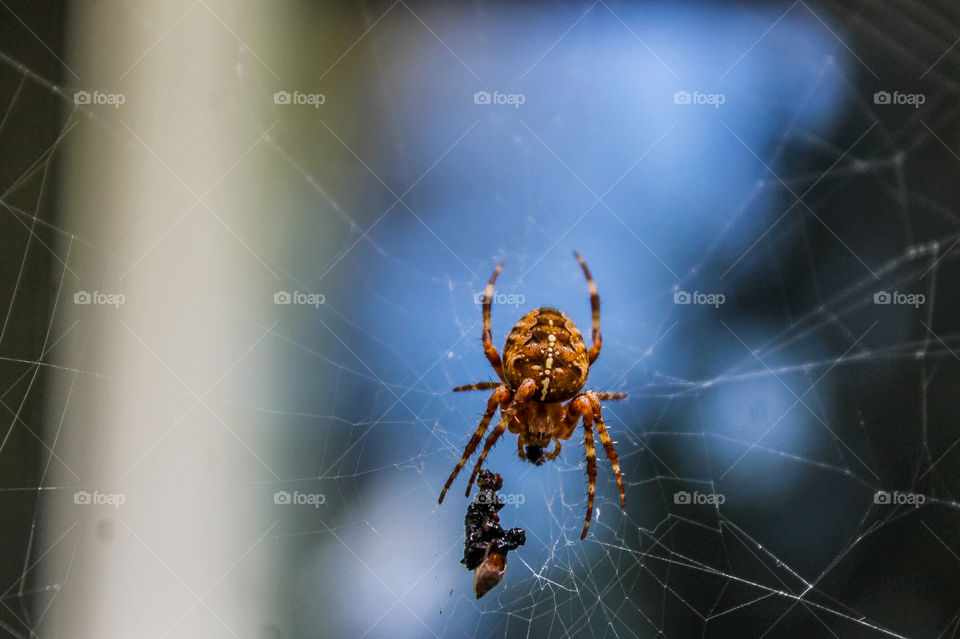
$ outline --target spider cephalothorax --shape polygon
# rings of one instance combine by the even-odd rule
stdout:
[[[593,430],[595,424],[605,451],[613,467],[618,484],[621,508],[625,506],[625,496],[617,455],[602,418],[600,400],[626,398],[624,393],[599,393],[582,390],[587,380],[589,369],[600,353],[602,341],[599,324],[599,296],[590,272],[582,258],[575,253],[588,282],[592,314],[592,345],[588,350],[580,332],[571,320],[559,310],[543,307],[527,313],[512,329],[505,343],[503,361],[493,344],[490,325],[491,307],[495,281],[504,264],[497,266],[486,288],[483,299],[483,343],[485,354],[502,382],[484,382],[455,388],[454,391],[479,390],[494,390],[480,423],[437,500],[442,503],[446,492],[481,440],[498,408],[502,418],[487,438],[467,487],[467,497],[490,449],[507,429],[518,436],[518,456],[537,465],[557,457],[561,449],[560,441],[571,438],[579,421],[583,421],[589,483],[586,519],[581,538],[587,535],[592,514],[596,476],[596,458]]]

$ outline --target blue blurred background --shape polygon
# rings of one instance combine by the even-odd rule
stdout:
[[[436,4],[370,8],[364,56],[351,54],[325,72],[324,83],[362,78],[363,124],[348,137],[327,119],[314,133],[361,186],[361,219],[304,267],[344,282],[317,332],[353,374],[308,360],[318,386],[332,371],[338,382],[327,399],[353,426],[317,434],[322,483],[344,494],[336,544],[321,534],[314,567],[303,574],[306,615],[321,627],[332,597],[347,635],[598,636],[819,636],[883,636],[888,625],[912,637],[926,621],[893,605],[893,583],[863,597],[855,595],[872,557],[847,558],[877,516],[873,496],[882,488],[917,489],[917,471],[890,468],[878,451],[869,392],[891,379],[879,354],[910,358],[918,315],[872,305],[872,293],[905,280],[919,292],[926,267],[902,258],[909,247],[946,230],[925,228],[902,198],[867,204],[873,181],[898,188],[886,171],[907,142],[891,143],[883,123],[868,135],[884,112],[872,104],[874,71],[855,51],[875,53],[830,9],[799,4],[737,5],[703,3],[481,4],[467,8]],[[496,378],[481,353],[478,296],[497,262],[505,261],[492,318],[496,345],[525,312],[542,304],[563,309],[583,328],[590,322],[587,289],[571,251],[583,254],[597,279],[603,306],[604,349],[587,386],[631,395],[605,408],[627,478],[627,508],[619,510],[611,470],[601,456],[596,518],[589,538],[578,541],[586,495],[582,437],[572,439],[557,462],[538,468],[517,460],[512,436],[495,448],[486,465],[504,476],[506,493],[524,502],[503,510],[504,525],[525,527],[529,543],[514,555],[503,585],[478,603],[460,565],[464,475],[440,508],[435,499],[482,412],[486,394],[451,394],[452,386]],[[724,496],[721,508],[676,504],[677,491]],[[937,597],[921,569],[902,598]],[[721,306],[675,304],[687,292],[725,296]],[[331,568],[346,577],[333,588],[312,590]],[[885,225],[899,216],[906,224],[892,239]]]

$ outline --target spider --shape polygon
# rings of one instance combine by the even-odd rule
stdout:
[[[554,308],[542,307],[529,312],[513,327],[505,343],[503,361],[492,342],[491,321],[491,305],[495,282],[503,267],[503,262],[496,267],[486,287],[482,302],[484,352],[501,382],[483,382],[457,387],[452,391],[493,390],[479,424],[439,496],[438,503],[442,503],[447,491],[467,461],[476,450],[498,408],[502,417],[486,440],[469,481],[465,494],[469,497],[474,482],[489,451],[506,430],[518,435],[518,457],[538,466],[557,457],[561,450],[561,440],[570,439],[581,419],[584,427],[588,481],[588,503],[581,539],[585,538],[589,530],[594,500],[596,477],[596,458],[593,427],[595,423],[605,452],[612,465],[618,484],[621,508],[625,507],[624,488],[616,450],[602,419],[601,400],[621,400],[627,394],[583,391],[590,367],[599,355],[602,343],[598,292],[590,271],[579,254],[574,253],[587,280],[592,313],[592,344],[588,351],[580,331],[566,314]],[[552,440],[554,449],[546,451]]]

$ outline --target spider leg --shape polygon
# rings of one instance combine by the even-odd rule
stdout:
[[[469,497],[472,487],[486,457],[490,450],[506,429],[508,422],[506,418],[502,416],[498,424],[488,437],[486,441],[472,473],[465,492],[465,496]],[[511,402],[511,408],[515,402]]]
[[[484,293],[482,309],[483,321],[483,331],[482,336],[484,352],[488,360],[500,379],[504,379],[502,362],[499,354],[492,341],[491,320],[491,310],[494,288],[494,282],[505,264],[500,263],[494,271],[488,283]]]
[[[627,397],[627,393],[598,392],[593,394],[595,394],[598,400],[616,400],[623,399]],[[495,387],[495,383],[491,388]]]
[[[600,331],[600,308],[598,291],[591,274],[585,262],[579,254],[575,252],[574,254],[580,265],[586,277],[590,294],[590,299],[592,314],[592,345],[588,352],[588,362],[592,365],[599,355],[602,345],[602,337]]]
[[[585,438],[588,482],[588,501],[584,527],[581,535],[581,539],[585,538],[588,532],[590,524],[594,502],[596,478],[596,456],[592,424],[593,418],[591,412],[584,412],[582,415],[584,428]]]
[[[465,496],[469,496],[475,480],[487,455],[514,417],[519,406],[529,400],[536,389],[535,382],[529,378],[524,380],[514,395],[512,400],[506,408],[501,410],[501,419],[492,433],[488,436],[468,483]]]
[[[511,391],[504,385],[500,385],[488,400],[487,407],[481,420],[475,432],[468,443],[461,458],[454,469],[451,473],[438,499],[438,503],[442,503],[445,494],[468,459],[476,449],[479,442],[486,430],[494,414],[501,403],[511,397]]]
[[[569,402],[564,408],[564,413],[562,429],[557,436],[563,439],[569,439],[575,431],[579,421],[580,416],[583,411],[580,404],[584,399],[583,395],[578,395]]]
[[[588,490],[588,501],[586,519],[581,539],[585,538],[588,531],[592,515],[596,480],[596,455],[593,430],[593,424],[595,423],[607,456],[610,460],[616,476],[620,493],[620,506],[625,508],[625,496],[618,458],[612,441],[602,419],[602,409],[599,402],[599,394],[588,391],[571,400],[566,406],[561,437],[566,438],[573,433],[581,416],[584,425],[587,463],[587,471],[589,483]]]
[[[501,385],[501,382],[481,382],[473,384],[455,387],[452,392],[472,391],[477,390],[492,390]]]
[[[625,507],[625,495],[622,477],[617,454],[612,440],[606,428],[602,418],[602,408],[599,402],[599,394],[588,391],[586,394],[590,401],[593,417],[596,424],[599,435],[607,456],[611,463],[617,480],[621,507]]]

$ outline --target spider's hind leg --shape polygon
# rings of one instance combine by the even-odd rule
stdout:
[[[482,307],[483,328],[482,337],[482,341],[485,355],[500,379],[504,379],[503,366],[501,358],[492,340],[491,319],[491,308],[495,282],[504,265],[501,262],[494,271],[486,287],[483,298]]]
[[[590,297],[592,320],[592,344],[588,352],[588,360],[591,365],[597,358],[601,350],[602,344],[602,336],[600,330],[600,305],[598,291],[592,275],[585,262],[579,254],[574,251],[574,255],[579,263],[587,280]]]

